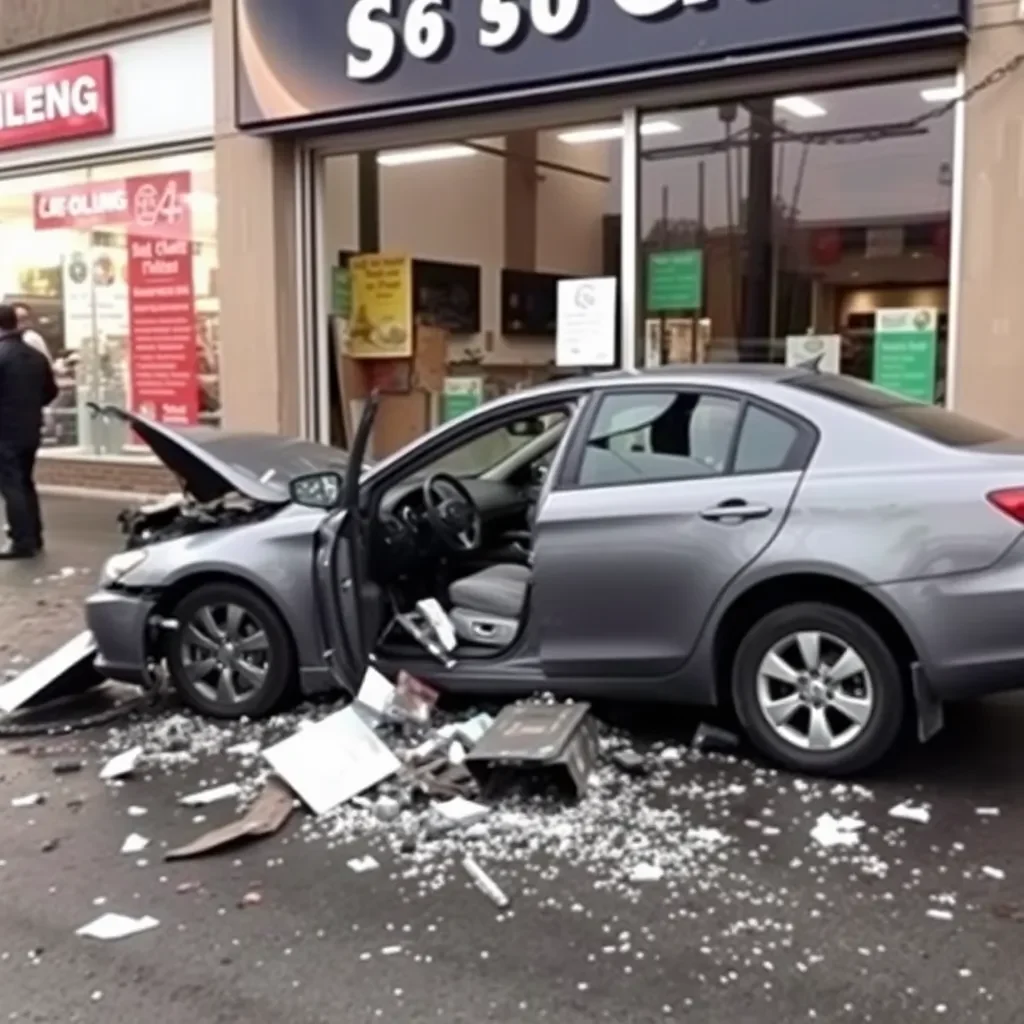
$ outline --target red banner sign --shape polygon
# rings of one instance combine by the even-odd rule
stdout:
[[[34,220],[36,230],[67,228],[82,229],[112,225],[125,224],[129,221],[128,191],[126,182],[120,179],[95,183],[86,183],[34,193]]]
[[[108,134],[114,130],[113,90],[110,57],[103,55],[71,63],[50,67],[26,74],[0,80],[0,151],[35,145]]]
[[[191,211],[188,200],[192,184],[189,171],[127,179],[126,186],[128,220],[128,281],[131,348],[130,356],[131,408],[140,414],[171,425],[190,425],[198,422],[198,375],[193,272]]]

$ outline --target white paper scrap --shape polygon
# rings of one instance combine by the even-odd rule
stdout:
[[[145,850],[149,843],[148,839],[136,833],[132,833],[125,839],[121,849],[121,854],[135,854]]]
[[[859,830],[863,828],[865,824],[862,820],[854,816],[845,816],[837,818],[827,813],[820,816],[811,832],[811,836],[816,842],[825,847],[846,846],[856,846],[859,842]]]
[[[889,810],[889,816],[900,819],[917,822],[923,824],[929,823],[931,814],[930,810],[927,806],[923,805],[916,806],[909,801],[905,801],[896,805]]]
[[[241,786],[237,783],[229,783],[223,785],[191,794],[181,798],[178,803],[185,806],[205,806],[219,801],[241,796]]]
[[[394,698],[395,687],[381,672],[372,666],[368,666],[355,701],[359,707],[369,712],[372,720],[378,720],[386,715]]]
[[[357,873],[362,873],[374,870],[378,868],[379,864],[376,859],[368,855],[361,858],[355,858],[351,859],[347,862],[350,869]]]
[[[470,825],[482,820],[490,813],[490,807],[461,797],[454,797],[448,800],[435,803],[434,808],[445,820],[454,825]]]
[[[120,753],[107,761],[99,773],[99,777],[104,780],[112,780],[121,778],[132,773],[137,767],[143,756],[144,752],[142,746],[136,746]]]
[[[401,762],[363,719],[351,704],[263,751],[264,757],[275,771],[318,816],[362,793],[400,770]]]
[[[155,918],[147,915],[141,918],[133,918],[115,913],[107,913],[78,929],[75,935],[109,941],[127,937],[158,927],[159,921]]]
[[[13,798],[10,805],[14,808],[22,808],[34,806],[41,804],[44,800],[43,794],[39,793],[32,793],[19,797]]]

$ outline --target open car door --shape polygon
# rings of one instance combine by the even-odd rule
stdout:
[[[321,630],[328,646],[325,655],[332,674],[341,687],[355,697],[368,664],[362,604],[368,549],[367,531],[360,509],[360,484],[363,467],[379,403],[379,396],[374,392],[365,403],[349,454],[340,507],[325,518],[317,531],[314,570]]]

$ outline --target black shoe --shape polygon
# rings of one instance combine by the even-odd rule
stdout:
[[[36,548],[19,546],[13,544],[9,544],[0,550],[0,560],[27,560],[37,557],[40,553],[40,549]]]

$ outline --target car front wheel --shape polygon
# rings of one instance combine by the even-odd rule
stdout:
[[[905,691],[899,664],[876,630],[859,616],[841,607],[810,602],[785,606],[761,618],[741,640],[733,666],[732,695],[736,712],[750,739],[761,752],[787,768],[805,772],[839,776],[862,771],[877,763],[892,749],[899,735],[905,710]]]
[[[172,615],[178,624],[168,651],[168,666],[172,681],[184,701],[197,711],[218,718],[259,717],[270,713],[282,703],[295,677],[295,659],[290,637],[281,617],[268,602],[245,586],[232,583],[209,583],[198,587],[179,602]]]

